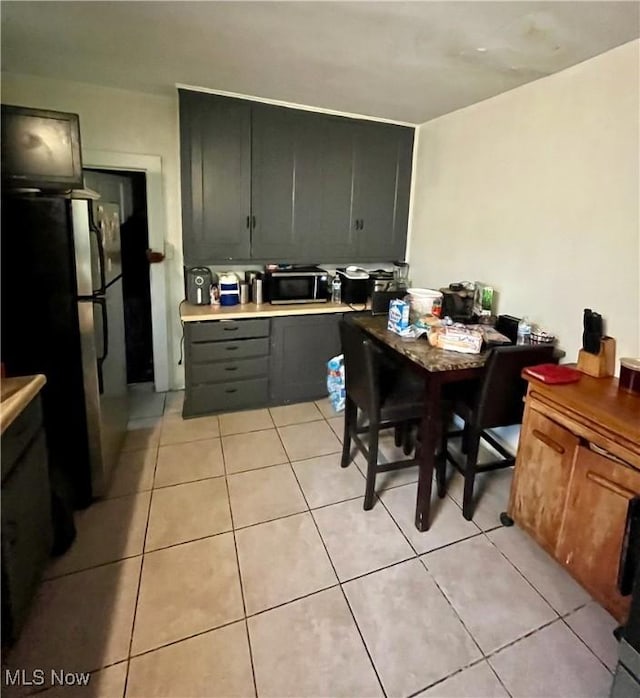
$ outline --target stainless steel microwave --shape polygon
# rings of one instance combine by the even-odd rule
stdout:
[[[264,276],[264,286],[265,300],[273,304],[316,303],[327,302],[329,291],[328,275],[326,271],[314,266],[293,266],[289,268],[267,269]]]

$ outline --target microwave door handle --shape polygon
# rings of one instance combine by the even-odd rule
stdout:
[[[314,299],[318,299],[318,278],[317,276],[314,277],[313,298]]]
[[[640,496],[636,496],[629,500],[624,534],[618,573],[618,588],[623,597],[632,593],[634,578],[636,573],[640,573]]]

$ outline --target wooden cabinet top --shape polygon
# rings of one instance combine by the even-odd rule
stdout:
[[[523,374],[523,378],[529,381],[528,397],[540,399],[544,402],[553,404],[570,416],[574,416],[592,423],[606,430],[611,434],[622,438],[640,448],[640,395],[618,389],[618,378],[595,378],[583,374],[578,382],[562,385],[549,385]]]
[[[0,383],[0,433],[4,433],[7,429],[38,394],[46,382],[45,376],[40,374],[28,376],[7,378],[3,378]]]

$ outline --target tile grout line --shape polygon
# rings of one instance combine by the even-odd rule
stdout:
[[[142,557],[140,565],[134,610],[131,626],[131,634],[130,634],[124,685],[123,690],[123,698],[126,696],[128,685],[134,634],[142,584],[142,580],[145,557],[145,549],[150,520],[150,516],[153,497],[153,488],[149,500],[145,530],[142,542]],[[159,447],[157,448],[152,481],[152,487],[154,487],[158,460]],[[166,395],[163,401],[163,408],[166,401]]]
[[[254,691],[254,695],[257,696],[257,685],[256,681],[252,647],[248,626],[245,593],[240,562],[235,528],[228,481],[225,475],[225,487],[230,516],[235,555],[243,610],[243,618],[248,647],[252,677]],[[226,462],[223,451],[223,465],[226,473]]]
[[[377,680],[384,697],[387,698],[387,694],[382,683],[379,673],[368,647],[365,641],[352,609],[350,605],[334,564],[315,518],[311,509],[309,513],[313,522],[317,533],[322,544],[337,581],[344,600],[346,604],[359,636]],[[305,501],[307,501],[294,469],[290,463],[291,469],[293,472],[299,487],[303,494]]]
[[[593,656],[597,658],[599,662],[603,665],[608,672],[613,675],[614,672],[607,665],[586,642],[567,622],[566,618],[577,611],[571,611],[570,613],[560,617],[560,620],[579,641],[590,651]],[[585,604],[584,608],[588,604]]]

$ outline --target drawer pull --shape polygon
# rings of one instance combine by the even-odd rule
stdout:
[[[238,369],[238,367],[236,366],[230,366],[232,367],[227,367],[226,366],[225,371],[229,371],[229,372],[233,371],[237,371]]]
[[[622,497],[627,500],[632,499],[636,494],[636,493],[617,483],[613,482],[598,474],[588,470],[586,478],[598,485],[611,492]]]
[[[224,390],[226,391],[224,392],[229,393],[233,393],[237,392],[237,388],[229,388]]]
[[[542,432],[536,429],[532,429],[533,436],[550,448],[556,452],[561,455],[565,453],[565,448],[561,445]]]
[[[224,331],[236,331],[240,328],[236,325],[234,326],[224,326]]]
[[[235,351],[239,348],[238,347],[237,345],[234,345],[226,347],[226,351]]]

